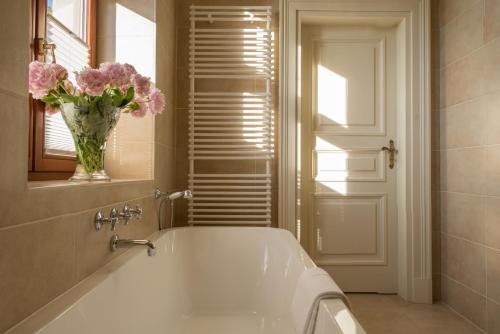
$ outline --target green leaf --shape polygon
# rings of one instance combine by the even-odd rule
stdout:
[[[60,95],[64,102],[67,103],[77,103],[79,99],[78,97],[73,95],[62,93]]]
[[[112,90],[113,93],[112,98],[112,102],[114,106],[118,107],[122,104],[124,97],[120,89],[115,88],[115,89]]]
[[[125,97],[119,106],[121,108],[125,106],[131,102],[134,97],[135,93],[134,89],[131,85],[129,88]]]
[[[136,102],[129,104],[128,107],[130,109],[133,111],[138,110],[140,107],[138,103]]]
[[[51,104],[57,101],[57,98],[55,96],[51,95],[48,95],[41,100],[45,103],[47,103]]]

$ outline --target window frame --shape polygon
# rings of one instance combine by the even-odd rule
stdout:
[[[30,93],[29,102],[30,121],[29,128],[29,157],[28,180],[32,181],[65,179],[71,176],[75,170],[76,164],[75,158],[61,155],[48,154],[44,152],[45,133],[44,129],[45,123],[44,103],[38,100],[33,99]],[[46,38],[47,12],[47,0],[32,0],[32,10],[31,49],[32,51],[31,60],[45,61],[45,55],[39,55],[39,49],[38,40]],[[89,48],[89,66],[94,68],[97,64],[96,42],[97,0],[87,0],[87,7],[86,42]]]

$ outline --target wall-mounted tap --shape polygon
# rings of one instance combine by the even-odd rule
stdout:
[[[154,243],[149,240],[142,240],[124,239],[120,239],[118,235],[115,235],[111,238],[110,243],[110,247],[112,251],[116,251],[119,248],[134,246],[144,246],[148,247],[148,256],[154,256],[156,253],[156,248],[154,244]]]
[[[134,210],[127,204],[125,204],[123,208],[121,213],[119,214],[120,218],[124,220],[124,225],[128,225],[129,221],[133,217],[139,221],[142,217],[143,210],[137,204]]]
[[[105,218],[101,210],[97,212],[94,220],[95,228],[97,231],[101,230],[102,226],[105,224],[110,224],[111,226],[111,230],[115,232],[116,226],[119,222],[119,215],[115,207],[110,212],[110,216],[109,218]]]
[[[94,221],[96,231],[101,231],[103,225],[107,224],[111,224],[111,230],[114,231],[116,230],[116,226],[122,219],[125,226],[129,223],[130,219],[134,217],[139,221],[142,217],[143,209],[136,205],[135,209],[131,208],[128,204],[125,204],[124,207],[120,213],[118,213],[117,209],[113,208],[110,212],[109,218],[106,218],[102,212],[102,211],[97,212]]]

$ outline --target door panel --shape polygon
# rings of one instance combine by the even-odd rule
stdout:
[[[313,179],[317,182],[324,182],[333,181],[337,182],[352,181],[385,181],[385,154],[378,148],[373,148],[369,149],[355,149],[333,150],[313,150]]]
[[[314,44],[313,77],[314,92],[313,106],[316,131],[324,131],[330,134],[372,135],[376,134],[381,135],[385,134],[384,90],[385,74],[384,68],[385,38],[380,39],[352,40],[337,40],[327,39],[316,40]],[[334,54],[334,59],[330,56]]]
[[[301,120],[302,136],[301,143],[302,159],[301,178],[303,187],[301,192],[302,214],[307,225],[305,246],[316,263],[328,271],[345,291],[397,293],[397,250],[396,171],[388,168],[388,154],[380,149],[388,144],[390,139],[396,140],[396,42],[394,29],[365,26],[305,26],[302,32],[302,111]]]
[[[386,193],[378,195],[338,196],[316,195],[314,199],[314,219],[316,228],[317,246],[316,262],[321,265],[387,265],[386,252]]]

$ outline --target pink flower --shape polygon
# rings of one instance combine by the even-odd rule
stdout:
[[[102,95],[106,85],[109,83],[108,77],[98,70],[89,68],[79,72],[76,76],[76,80],[82,92],[92,96],[97,96]]]
[[[47,103],[46,105],[45,103],[45,112],[49,114],[50,115],[52,115],[58,112],[60,112],[60,107],[58,106],[53,106]]]
[[[134,87],[136,96],[139,97],[144,97],[150,94],[151,86],[150,79],[139,74],[133,74],[131,80]]]
[[[111,84],[121,87],[129,83],[130,75],[126,71],[125,67],[118,63],[105,63],[100,65],[100,70],[108,79]]]
[[[68,78],[68,73],[66,69],[62,66],[58,64],[54,63],[49,65],[51,70],[58,81],[64,80]]]
[[[46,96],[49,90],[53,89],[57,84],[57,79],[53,71],[51,70],[50,65],[36,61],[29,64],[29,91],[35,99],[40,99]]]
[[[130,81],[132,76],[132,75],[137,74],[135,67],[127,63],[126,63],[122,65],[129,79]]]
[[[132,111],[131,114],[133,117],[140,118],[144,117],[148,111],[148,103],[142,102],[137,102],[139,106],[139,109]]]
[[[158,89],[156,88],[152,88],[154,89],[151,89],[150,97],[150,101],[148,104],[148,106],[152,114],[158,114],[162,113],[165,107],[165,97],[163,93]]]

